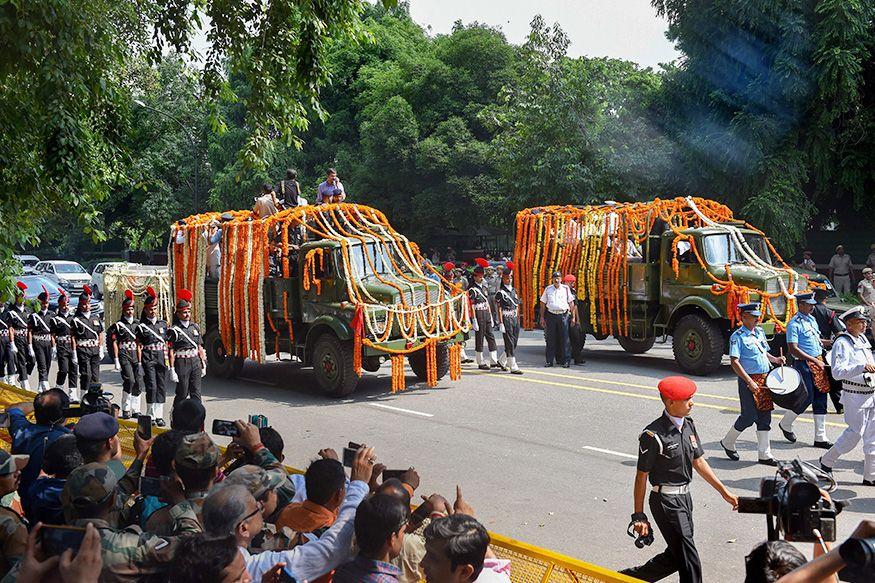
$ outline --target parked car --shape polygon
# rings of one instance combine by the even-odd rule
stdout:
[[[40,262],[40,259],[34,255],[15,255],[13,256],[21,265],[23,270],[23,274],[28,275],[35,273],[34,269],[36,265]]]
[[[25,297],[28,302],[35,302],[38,296],[43,290],[44,285],[49,295],[49,310],[57,310],[58,300],[60,293],[60,289],[54,282],[43,276],[33,275],[23,275],[16,279],[26,285]],[[103,303],[92,296],[91,305],[91,310],[95,315],[102,316],[104,311]],[[70,304],[71,310],[75,308],[78,302],[78,297],[70,297]]]
[[[91,279],[91,275],[78,263],[74,261],[53,260],[51,261],[41,261],[35,267],[36,274],[47,278],[71,293],[79,293],[83,290],[84,286],[90,283]]]
[[[105,292],[104,281],[104,273],[109,266],[134,266],[139,264],[122,261],[108,261],[95,264],[92,270],[90,285],[96,298],[102,298]]]

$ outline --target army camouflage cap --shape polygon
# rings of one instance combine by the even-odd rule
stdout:
[[[80,466],[71,472],[61,493],[61,502],[63,506],[70,506],[78,508],[95,506],[107,500],[115,491],[118,481],[115,473],[105,463],[93,462]]]
[[[267,470],[255,465],[249,464],[240,467],[227,476],[223,483],[228,485],[237,484],[246,487],[255,499],[261,498],[267,491],[276,489],[283,483],[287,476],[283,469]]]
[[[16,471],[22,470],[28,463],[30,456],[28,455],[10,455],[7,451],[0,449],[0,476],[6,476],[12,474]]]
[[[174,458],[176,465],[191,469],[205,469],[216,466],[218,462],[219,452],[217,447],[205,432],[199,432],[184,437],[178,448]]]

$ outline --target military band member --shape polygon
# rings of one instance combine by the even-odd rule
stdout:
[[[739,457],[735,446],[738,436],[746,429],[755,423],[758,447],[758,463],[773,466],[778,465],[770,450],[770,436],[771,412],[774,408],[770,393],[765,384],[765,378],[770,369],[770,363],[783,366],[785,358],[769,354],[769,347],[764,331],[759,325],[760,309],[758,303],[738,304],[742,324],[731,336],[729,342],[729,352],[731,367],[738,377],[738,389],[741,411],[739,416],[720,443],[729,459],[738,461]]]
[[[825,449],[831,448],[833,444],[829,442],[826,433],[827,394],[831,391],[822,356],[825,341],[821,339],[819,327],[812,314],[816,301],[813,293],[796,294],[798,311],[787,325],[786,338],[789,354],[796,359],[793,365],[800,374],[808,393],[808,404],[812,404],[815,428],[814,447]],[[787,440],[793,444],[797,439],[792,426],[799,413],[787,411],[778,425]]]
[[[822,469],[830,473],[839,457],[851,451],[862,438],[863,444],[864,461],[863,472],[863,485],[875,487],[875,387],[875,361],[870,343],[865,334],[869,319],[864,306],[858,306],[843,313],[840,317],[848,329],[834,340],[831,357],[833,376],[842,382],[842,391],[841,398],[844,409],[844,417],[848,426],[836,441],[834,446],[821,457],[820,462]]]
[[[91,312],[91,289],[87,284],[79,297],[77,309],[72,319],[73,337],[73,348],[76,353],[79,370],[80,387],[83,394],[87,393],[90,384],[99,382],[100,364],[105,354],[105,335],[102,320]]]
[[[49,370],[53,359],[54,345],[50,323],[55,314],[48,309],[49,301],[48,290],[43,286],[43,290],[37,297],[40,304],[40,310],[29,315],[28,319],[30,351],[35,360],[38,373],[38,391],[42,392],[49,389]]]
[[[508,261],[501,277],[501,284],[496,292],[495,297],[496,312],[499,316],[500,327],[503,337],[505,355],[511,373],[519,375],[524,373],[519,369],[515,356],[515,349],[518,343],[520,330],[519,319],[519,307],[521,303],[513,286],[513,263]]]
[[[191,305],[192,295],[189,290],[183,289],[178,292],[176,311],[174,322],[167,332],[167,339],[170,348],[169,353],[171,372],[171,378],[176,384],[174,400],[174,407],[182,400],[189,398],[201,400],[201,378],[205,375],[206,367],[206,358],[202,343],[202,337],[197,325],[191,321]]]
[[[76,353],[73,347],[72,321],[73,315],[69,307],[69,297],[62,289],[58,301],[58,311],[51,320],[50,324],[55,345],[58,368],[56,379],[56,387],[63,389],[63,386],[67,381],[70,401],[79,401],[78,384],[78,363]]]
[[[136,329],[139,324],[138,320],[134,317],[134,298],[132,290],[125,290],[125,298],[122,303],[122,313],[118,321],[111,326],[108,331],[109,341],[114,360],[114,370],[120,373],[123,385],[122,402],[122,418],[127,419],[140,414],[140,402],[141,384],[139,347],[137,344]]]
[[[634,511],[630,527],[638,535],[646,537],[653,529],[643,508],[648,479],[650,483],[649,507],[658,528],[669,547],[642,566],[626,569],[620,572],[645,581],[658,581],[678,571],[680,583],[696,583],[702,581],[701,563],[693,539],[692,500],[689,490],[693,469],[708,483],[736,510],[739,500],[716,476],[706,460],[694,422],[688,415],[693,406],[692,397],[697,388],[693,381],[684,377],[677,376],[661,379],[658,387],[665,409],[662,415],[648,426],[639,437],[639,451],[634,490]]]
[[[497,354],[497,346],[493,331],[493,321],[488,292],[484,279],[485,266],[489,263],[484,259],[479,258],[475,261],[479,264],[473,268],[473,280],[469,285],[467,291],[473,312],[472,317],[472,326],[475,332],[475,360],[480,370],[488,370],[492,367],[506,368],[499,364]],[[484,338],[488,348],[488,356],[489,364],[484,362]]]
[[[146,296],[137,331],[137,340],[139,345],[148,414],[154,424],[161,427],[165,426],[163,411],[166,395],[165,387],[167,372],[166,340],[168,328],[167,323],[157,315],[157,295],[152,287],[147,287]]]
[[[11,349],[12,343],[10,336],[10,328],[5,319],[5,307],[4,310],[0,315],[0,376],[3,382],[12,385],[16,384],[15,373],[15,365],[14,356]]]
[[[9,330],[10,348],[13,355],[18,384],[23,390],[30,390],[28,379],[34,367],[32,348],[28,341],[29,332],[27,322],[30,311],[24,304],[26,284],[19,281],[16,285],[14,302],[8,306],[4,314],[4,318]]]

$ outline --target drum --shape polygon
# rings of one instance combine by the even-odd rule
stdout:
[[[775,368],[768,373],[765,383],[771,394],[774,404],[782,408],[798,413],[802,413],[808,405],[808,394],[798,371],[791,367],[783,366]]]

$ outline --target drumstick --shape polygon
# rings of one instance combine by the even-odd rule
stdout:
[[[779,367],[779,377],[781,381],[782,383],[784,379],[783,376],[783,362]],[[782,346],[779,350],[780,357],[783,361],[783,349]]]

